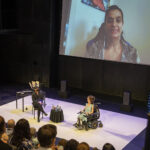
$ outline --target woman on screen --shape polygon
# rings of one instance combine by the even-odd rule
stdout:
[[[117,6],[116,5],[112,5],[106,10],[105,19],[104,23],[101,26],[98,33],[94,39],[90,40],[87,44],[86,57],[88,58],[103,59],[115,61],[120,61],[134,63],[139,63],[140,61],[139,56],[138,58],[137,50],[128,43],[123,37],[123,23],[124,25],[123,13],[121,9]]]

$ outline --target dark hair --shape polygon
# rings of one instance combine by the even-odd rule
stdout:
[[[29,141],[31,139],[30,132],[30,126],[28,120],[24,119],[20,119],[20,121],[19,119],[15,126],[13,132],[13,136],[11,140],[11,144],[17,146],[21,145],[23,140],[24,140],[24,138],[28,139]]]
[[[11,119],[7,121],[7,128],[14,128],[15,124],[15,121],[12,119]]]
[[[120,9],[117,5],[113,5],[107,8],[109,9],[106,10],[105,17],[105,24],[106,22],[107,17],[109,13],[109,12],[113,10],[117,10],[120,11],[122,18],[123,23],[124,21],[123,13],[121,9],[121,7]]]
[[[91,95],[90,95],[86,98],[90,98],[89,99],[91,103],[92,104],[93,104],[95,100],[95,96]]]
[[[97,149],[99,148],[95,147],[91,150],[99,150]]]
[[[51,146],[51,145],[53,141],[56,137],[57,133],[57,129],[55,125],[49,124],[47,124],[45,125],[40,128],[39,129],[37,134],[38,140],[40,144],[40,146],[44,147],[48,147]]]
[[[34,137],[36,137],[36,129],[33,127],[31,127],[30,130],[30,134],[31,138]]]
[[[0,118],[0,138],[1,136],[5,131],[5,121],[3,117],[1,115]]]
[[[102,149],[103,150],[115,150],[114,146],[112,144],[108,143],[104,144],[104,145]]]
[[[67,142],[67,140],[66,139],[62,139],[58,142],[58,146],[63,146],[64,148]]]
[[[73,139],[72,139],[68,141],[64,149],[65,150],[76,150],[79,143],[77,140]]]
[[[83,142],[79,144],[78,143],[77,150],[90,150],[90,149],[89,145],[85,142]]]

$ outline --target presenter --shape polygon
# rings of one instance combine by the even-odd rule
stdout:
[[[38,89],[40,88],[35,88],[32,94],[32,98],[33,106],[35,109],[38,109],[38,122],[40,122],[40,112],[43,112],[46,117],[47,115],[47,114],[44,110],[42,106],[43,104],[44,98],[44,94],[42,93],[43,92]]]
[[[88,58],[102,59],[114,61],[118,61],[134,63],[139,63],[140,61],[139,56],[138,58],[137,50],[126,41],[123,36],[123,29],[124,19],[122,10],[116,5],[112,5],[106,10],[104,23],[102,23],[98,33],[95,38],[91,40],[87,43],[87,47],[85,56]]]

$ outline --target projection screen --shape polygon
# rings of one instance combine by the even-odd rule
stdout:
[[[59,54],[62,55],[81,57],[89,58],[94,59],[108,60],[112,61],[143,64],[150,65],[150,18],[150,8],[150,0],[134,0],[130,1],[124,0],[63,0],[62,16],[61,27],[61,34],[60,41]],[[110,11],[106,14],[106,13],[110,8]]]

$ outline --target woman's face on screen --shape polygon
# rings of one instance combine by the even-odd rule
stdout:
[[[105,30],[107,37],[108,37],[112,39],[116,38],[120,38],[122,32],[123,24],[123,20],[121,12],[117,9],[113,9],[115,10],[111,10],[108,14],[106,18],[105,26]]]

